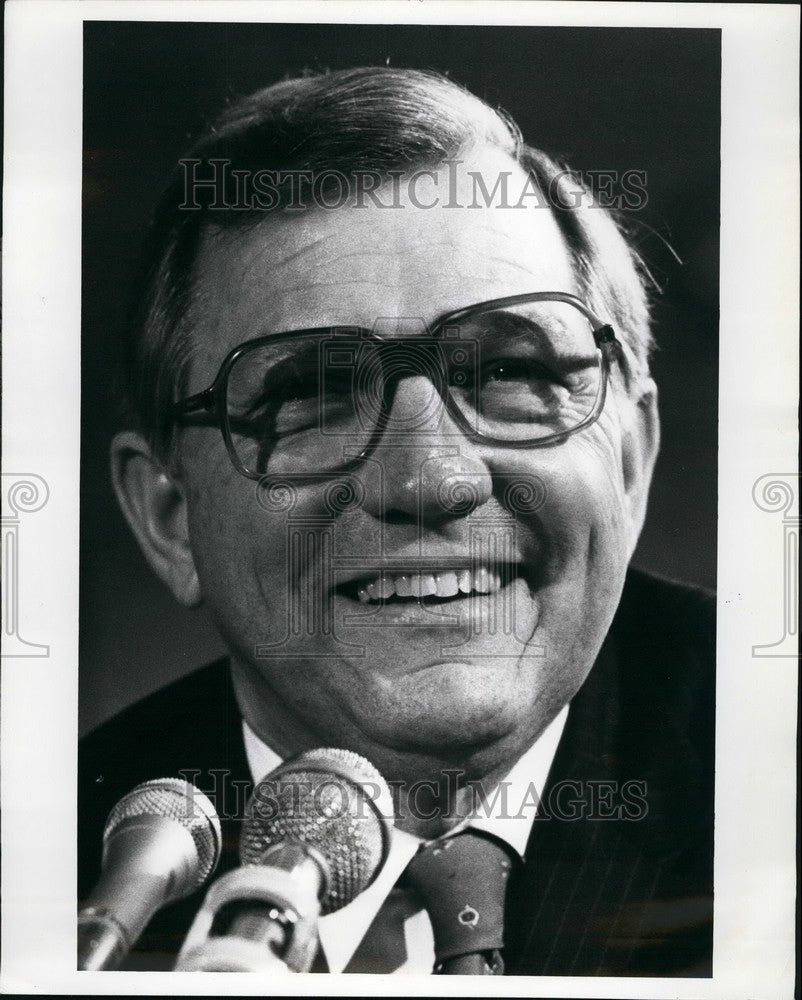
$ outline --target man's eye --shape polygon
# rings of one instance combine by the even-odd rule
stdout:
[[[255,438],[274,438],[308,424],[316,411],[318,394],[316,385],[310,385],[308,381],[288,378],[280,381],[267,380],[258,393],[251,395],[249,399],[229,400],[229,411],[232,428],[236,433]]]
[[[329,369],[324,375],[322,395],[324,399],[333,399],[349,398],[354,390],[354,372],[350,370]]]
[[[478,408],[484,417],[506,422],[529,423],[557,420],[569,404],[571,392],[564,378],[547,365],[536,359],[524,357],[497,358],[481,367],[476,388]]]
[[[504,359],[498,359],[483,366],[480,378],[480,385],[484,386],[502,383],[516,383],[522,386],[530,385],[533,389],[538,384],[562,385],[563,381],[558,375],[540,362],[532,359],[511,357]]]
[[[323,386],[319,384],[317,371],[301,373],[286,373],[279,379],[273,379],[251,403],[244,414],[241,426],[244,433],[254,436],[266,435],[277,438],[308,430],[344,417],[352,412],[352,376],[346,375],[327,376]]]
[[[274,372],[266,383],[279,405],[286,403],[301,402],[317,398],[319,393],[319,376],[317,368],[312,365],[292,365],[282,366]]]
[[[318,410],[319,394],[317,385],[301,380],[294,382],[288,382],[275,390],[270,400],[261,410],[263,417],[269,419],[275,434],[279,436],[294,432],[300,429],[305,429],[316,422]]]

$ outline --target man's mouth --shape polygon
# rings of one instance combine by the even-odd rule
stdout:
[[[495,594],[521,574],[521,567],[513,564],[490,566],[481,565],[469,568],[396,571],[384,571],[376,575],[352,581],[337,588],[339,592],[364,604],[412,601],[438,603],[479,595]]]

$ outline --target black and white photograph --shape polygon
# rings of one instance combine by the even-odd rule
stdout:
[[[71,23],[71,164],[69,307],[73,369],[60,371],[55,350],[36,400],[58,379],[71,406],[46,418],[70,433],[59,467],[70,474],[69,552],[57,565],[70,581],[68,696],[34,717],[49,767],[66,762],[58,898],[73,909],[52,974],[78,992],[178,992],[317,993],[508,994],[503,982],[478,984],[464,976],[510,977],[532,996],[791,996],[795,877],[788,809],[775,838],[737,828],[738,798],[770,793],[739,761],[750,758],[789,808],[793,800],[791,690],[799,660],[793,577],[798,569],[798,477],[789,448],[798,360],[785,310],[796,288],[784,271],[754,272],[755,306],[730,319],[729,296],[750,282],[732,264],[729,108],[736,23],[661,17],[579,16],[580,5],[531,5],[517,24],[470,5],[422,5],[420,24],[390,4],[308,18],[280,5],[186,4],[93,5]],[[9,701],[46,684],[58,654],[29,584],[45,550],[29,527],[62,503],[52,462],[15,431],[13,465],[3,468],[4,675],[4,761],[9,761]],[[776,911],[737,925],[745,900],[758,898],[761,874],[776,885]],[[49,804],[29,804],[16,779],[8,797],[16,829],[28,807],[43,826]],[[739,876],[740,838],[764,838],[765,862]],[[732,561],[759,547],[751,578],[767,606],[747,605],[751,591]],[[773,176],[793,179],[795,167],[755,143]],[[26,916],[9,933],[15,963],[23,967]],[[36,268],[14,240],[10,279]],[[10,842],[17,859],[30,849],[16,831]],[[20,900],[14,876],[7,910]]]

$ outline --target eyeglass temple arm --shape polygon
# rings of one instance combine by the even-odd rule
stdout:
[[[216,395],[215,388],[213,385],[202,392],[191,396],[174,404],[172,410],[173,419],[177,419],[199,411],[210,411],[216,406]]]

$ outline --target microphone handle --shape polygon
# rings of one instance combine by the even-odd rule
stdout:
[[[184,827],[172,820],[157,816],[144,816],[124,821],[111,835],[104,846],[103,871],[100,879],[78,914],[78,969],[82,971],[112,970],[118,967],[158,909],[165,904],[184,895],[184,885],[195,861],[196,851],[191,835]]]
[[[119,924],[106,912],[87,909],[78,914],[78,945],[77,950],[79,971],[97,971],[112,970],[118,968],[130,948],[125,934]]]
[[[165,877],[144,875],[132,864],[118,865],[105,872],[98,885],[78,914],[78,970],[83,971],[112,970],[118,968],[143,931],[164,896]]]

